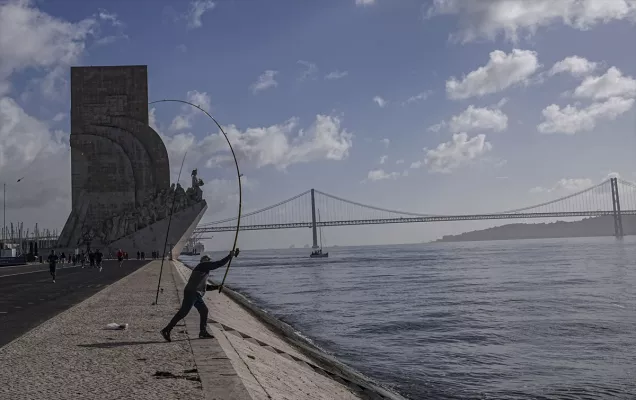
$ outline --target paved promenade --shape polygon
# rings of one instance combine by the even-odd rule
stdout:
[[[337,368],[304,354],[248,311],[223,294],[208,292],[206,299],[210,312],[209,328],[215,339],[198,339],[198,314],[194,308],[187,318],[172,331],[172,343],[164,342],[158,332],[178,309],[185,281],[191,271],[179,263],[165,263],[158,305],[153,305],[158,277],[160,261],[153,261],[82,302],[62,312],[11,342],[0,348],[0,399],[107,399],[120,399],[299,400],[340,400],[398,398],[385,393],[378,395],[373,385],[358,381]],[[115,331],[103,329],[110,322],[129,323],[129,330]]]
[[[5,267],[0,269],[0,347],[61,312],[86,299],[101,290],[106,286],[118,280],[148,263],[148,261],[125,261],[124,267],[118,268],[118,261],[104,261],[101,273],[95,268],[87,268],[75,267],[70,264],[60,264],[57,270],[57,281],[53,283],[49,271],[48,265],[32,265],[12,267]]]
[[[204,399],[197,373],[185,372],[196,367],[189,343],[181,325],[175,328],[173,343],[165,343],[157,331],[175,311],[179,303],[170,265],[167,261],[164,266],[163,292],[158,306],[153,306],[159,270],[160,261],[154,261],[101,291],[83,302],[59,314],[0,349],[0,399],[32,399],[36,400],[79,399]],[[125,331],[113,331],[103,329],[109,322],[128,323],[130,328]],[[156,372],[167,376],[155,377]]]

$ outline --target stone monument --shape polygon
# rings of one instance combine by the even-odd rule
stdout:
[[[147,66],[108,66],[104,67],[71,67],[71,174],[72,210],[58,241],[58,248],[67,249],[83,248],[100,249],[106,254],[114,253],[120,248],[132,255],[141,250],[149,257],[152,251],[163,252],[163,247],[168,233],[166,253],[171,252],[176,258],[208,207],[200,190],[204,182],[197,177],[197,170],[192,171],[192,186],[185,191],[179,183],[171,185],[168,155],[164,144],[159,135],[148,124]],[[172,218],[169,234],[167,231],[170,214]]]

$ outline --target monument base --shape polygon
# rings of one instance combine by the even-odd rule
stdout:
[[[135,258],[137,251],[144,251],[146,258],[150,258],[153,251],[157,251],[161,256],[164,252],[164,246],[166,239],[166,235],[168,228],[169,218],[165,218],[151,225],[141,229],[129,235],[115,241],[105,246],[104,253],[116,254],[119,249],[129,253],[129,258]],[[185,244],[207,209],[207,204],[204,200],[174,214],[170,223],[170,230],[168,234],[168,239],[165,250],[166,255],[172,254],[173,259],[178,256]]]

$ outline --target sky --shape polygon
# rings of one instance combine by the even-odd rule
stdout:
[[[145,0],[0,0],[0,182],[7,184],[6,220],[61,230],[70,211],[70,107],[69,66],[147,64],[150,100],[172,98],[192,101],[209,111],[224,127],[238,155],[244,178],[244,211],[260,209],[313,188],[343,198],[380,207],[422,213],[465,214],[513,209],[550,200],[601,182],[611,173],[636,182],[636,50],[636,0],[341,0],[297,1],[201,0],[189,1]],[[198,167],[209,209],[202,222],[219,220],[237,214],[237,177],[218,131],[202,113],[173,103],[160,103],[150,108],[150,122],[167,145],[174,182],[185,154],[183,185],[189,185],[189,170]],[[465,222],[328,228],[323,234],[332,245],[420,242],[501,222]],[[239,245],[248,248],[301,246],[311,241],[309,229],[241,233]],[[231,246],[231,235],[219,234],[204,244],[218,250]]]

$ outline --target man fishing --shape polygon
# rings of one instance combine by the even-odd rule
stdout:
[[[203,299],[206,290],[208,277],[211,271],[222,267],[229,262],[231,258],[239,256],[239,249],[237,249],[221,260],[212,262],[208,256],[203,256],[199,264],[193,269],[189,279],[184,289],[184,294],[181,307],[167,326],[160,331],[165,340],[171,342],[170,332],[179,321],[187,316],[193,306],[197,309],[200,315],[200,329],[199,338],[214,338],[207,330],[208,309]]]

